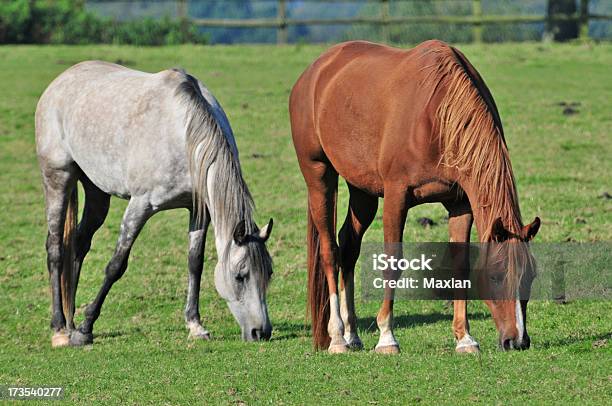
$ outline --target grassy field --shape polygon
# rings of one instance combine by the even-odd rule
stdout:
[[[452,313],[439,302],[403,302],[396,305],[396,334],[402,346],[401,356],[387,357],[370,353],[378,338],[374,318],[379,304],[358,301],[359,327],[367,351],[338,356],[312,352],[305,312],[305,253],[306,192],[291,143],[287,107],[290,88],[304,68],[325,48],[320,46],[265,46],[133,48],[127,47],[2,47],[0,52],[0,385],[57,385],[66,387],[66,399],[79,403],[223,403],[227,404],[284,403],[498,403],[612,403],[612,303],[600,301],[576,301],[562,306],[541,300],[530,303],[528,323],[533,349],[523,352],[501,353],[496,348],[497,332],[483,303],[471,303],[471,331],[483,347],[481,357],[455,355],[451,329]],[[51,80],[70,65],[86,59],[114,60],[139,70],[156,71],[180,65],[201,79],[221,101],[231,121],[241,153],[242,168],[258,207],[259,224],[274,216],[275,225],[269,248],[276,264],[268,299],[274,334],[270,343],[247,344],[239,341],[239,328],[212,285],[211,272],[217,256],[208,244],[201,300],[203,321],[214,337],[210,342],[190,342],[182,319],[187,277],[187,211],[158,213],[147,225],[132,252],[129,270],[111,291],[95,329],[95,345],[86,348],[50,349],[48,286],[44,245],[46,233],[40,177],[34,151],[33,115],[38,97]],[[518,184],[523,214],[528,221],[538,214],[544,222],[536,241],[612,241],[612,203],[599,195],[611,191],[612,110],[612,45],[575,45],[505,44],[461,47],[486,80],[499,106]],[[77,300],[80,312],[95,295],[103,279],[103,270],[112,252],[125,202],[114,198],[106,223],[96,236],[82,273]],[[446,241],[443,207],[429,204],[410,211],[405,241]],[[382,240],[381,211],[366,240]],[[415,220],[424,215],[440,224],[425,230]],[[341,219],[346,209],[346,188],[342,184],[339,207]],[[574,114],[563,114],[561,103],[577,103]]]

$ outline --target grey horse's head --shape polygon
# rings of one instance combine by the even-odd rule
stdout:
[[[243,341],[267,340],[271,337],[272,329],[267,310],[266,295],[266,290],[272,274],[272,261],[265,244],[270,235],[273,225],[272,218],[269,223],[259,231],[256,226],[253,233],[247,233],[245,220],[240,221],[235,227],[232,238],[228,242],[223,255],[219,259],[215,271],[215,285],[218,292],[227,302],[230,310],[241,327]]]

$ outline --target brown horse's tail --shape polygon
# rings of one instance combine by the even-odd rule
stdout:
[[[320,241],[319,234],[314,224],[309,203],[308,212],[308,231],[307,235],[308,243],[308,308],[311,316],[313,343],[315,349],[324,349],[328,348],[331,340],[328,333],[327,328],[330,316],[329,301],[329,291],[326,276],[320,261]],[[335,237],[336,192],[332,200],[334,217],[332,233]]]
[[[61,285],[63,309],[66,320],[66,325],[68,329],[74,329],[74,324],[73,320],[75,309],[75,301],[80,269],[77,265],[75,248],[78,207],[78,187],[75,185],[70,197],[67,208],[63,236],[63,268],[61,276]]]

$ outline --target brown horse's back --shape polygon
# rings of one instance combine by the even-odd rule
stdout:
[[[439,155],[437,144],[431,143],[432,121],[438,93],[427,68],[440,63],[439,59],[452,52],[452,48],[440,41],[428,41],[408,51],[366,42],[358,41],[340,44],[327,51],[306,70],[293,88],[290,105],[294,141],[299,157],[308,157],[312,160],[328,160],[339,174],[356,187],[376,195],[383,195],[385,184],[399,183],[405,186],[418,184],[423,178],[432,177],[431,169]]]

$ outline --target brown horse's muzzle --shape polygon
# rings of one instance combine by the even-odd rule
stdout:
[[[506,336],[504,335],[500,336],[499,345],[500,349],[504,351],[513,350],[525,350],[530,348],[530,337],[526,332],[519,341],[516,336],[517,335],[511,336]]]

